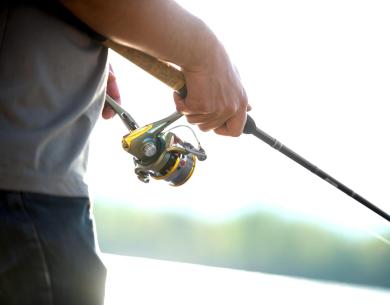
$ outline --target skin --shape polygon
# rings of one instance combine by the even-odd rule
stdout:
[[[189,123],[198,125],[201,130],[206,131],[212,130],[217,134],[229,136],[238,136],[242,133],[246,120],[246,113],[250,109],[245,91],[238,74],[222,44],[204,22],[184,9],[172,0],[63,0],[62,3],[79,18],[96,31],[117,42],[140,50],[158,58],[177,65],[181,68],[185,76],[188,93],[184,101],[175,93],[174,98],[177,110],[185,115]]]
[[[115,75],[112,67],[110,63],[109,68],[109,72],[107,82],[106,93],[110,96],[119,104],[121,104],[120,92],[117,84]],[[102,113],[102,117],[105,119],[110,119],[115,115],[115,111],[107,104],[105,104]]]

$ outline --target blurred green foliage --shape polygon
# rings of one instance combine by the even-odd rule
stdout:
[[[147,212],[116,205],[112,205],[96,202],[94,209],[99,243],[102,251],[112,253],[217,266],[319,279],[381,287],[390,288],[390,246],[374,238],[355,238],[344,236],[327,230],[322,227],[297,221],[287,221],[271,213],[259,212],[244,214],[237,218],[217,223],[206,222],[183,215],[172,213]]]

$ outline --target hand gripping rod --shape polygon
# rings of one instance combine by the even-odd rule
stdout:
[[[184,99],[187,93],[184,75],[181,71],[168,63],[153,57],[140,51],[117,43],[107,39],[103,44],[115,51],[130,61],[158,79],[179,93]],[[337,180],[284,145],[280,142],[258,128],[251,116],[247,115],[247,120],[243,132],[246,134],[251,134],[268,144],[275,149],[310,171],[360,203],[383,218],[390,222],[390,215],[373,204]]]

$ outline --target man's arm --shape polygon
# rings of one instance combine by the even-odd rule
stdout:
[[[188,94],[184,101],[176,94],[175,99],[177,109],[186,115],[187,119],[190,123],[197,124],[201,130],[213,130],[219,134],[237,136],[241,134],[246,118],[247,106],[247,98],[239,77],[224,48],[209,28],[199,19],[171,0],[62,0],[62,3],[78,17],[96,31],[112,40],[138,49],[158,58],[180,66],[185,76]]]

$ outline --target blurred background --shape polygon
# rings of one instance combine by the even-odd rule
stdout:
[[[198,163],[193,176],[185,185],[175,188],[162,181],[152,181],[145,185],[135,177],[132,157],[121,149],[121,139],[127,130],[118,118],[107,121],[100,120],[91,140],[89,178],[100,247],[103,252],[125,255],[192,263],[355,284],[390,290],[390,227],[387,222],[322,180],[252,136],[244,135],[238,138],[226,138],[194,129],[208,155],[208,160]],[[224,1],[180,0],[182,5],[205,21],[221,39],[239,70],[253,109],[251,114],[259,127],[325,171],[386,211],[390,214],[389,176],[390,168],[389,120],[390,80],[390,8],[387,1],[359,1],[339,0],[321,1],[287,0],[265,1]],[[109,54],[120,87],[123,106],[141,126],[160,119],[175,111],[171,90],[116,54]],[[190,132],[177,130],[182,139],[191,141],[193,137]],[[187,124],[183,117],[178,123]]]

